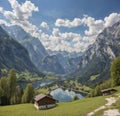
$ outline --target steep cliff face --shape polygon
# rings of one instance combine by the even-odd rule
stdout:
[[[14,37],[12,38],[18,41],[18,42],[26,48],[29,53],[30,58],[33,63],[34,63],[37,68],[39,68],[39,65],[37,64],[40,64],[41,59],[48,55],[48,54],[44,47],[38,39],[33,37],[29,34],[24,31],[21,27],[17,26],[13,26],[7,27],[3,25],[2,26],[10,35],[10,36]]]
[[[86,51],[84,55],[82,57],[79,64],[79,69],[74,73],[75,77],[80,78],[78,79],[84,82],[85,82],[90,80],[90,76],[99,74],[99,77],[95,80],[95,84],[96,83],[100,82],[110,77],[110,73],[109,71],[111,63],[116,57],[120,55],[120,21],[118,22],[112,26],[107,28],[103,30],[103,32],[98,35],[96,39],[96,41],[92,47]]]
[[[77,68],[77,71],[71,76],[73,76],[79,79],[80,81],[85,82],[89,81],[91,76],[94,75],[99,75],[99,76],[95,81],[94,83],[99,82],[110,77],[110,73],[109,70],[111,63],[116,57],[120,55],[120,20],[119,22],[108,28],[107,28],[101,33],[97,36],[96,41],[85,53],[76,57],[69,57],[63,56],[67,53],[63,53],[62,55],[57,52],[57,53],[53,55],[49,55],[38,39],[35,38],[26,33],[24,30],[19,27],[15,26],[7,28],[6,29],[10,34],[10,35],[18,41],[28,50],[31,61],[35,64],[38,69],[43,71],[46,72],[52,72],[56,74],[68,74],[74,72]]]
[[[9,69],[13,68],[18,71],[23,71],[28,70],[30,72],[37,72],[37,70],[35,66],[33,64],[30,59],[27,51],[24,47],[14,40],[0,27],[0,69]]]
[[[40,66],[40,68],[42,71],[55,73],[56,74],[65,74],[65,72],[58,59],[56,55],[52,55],[50,56],[46,56],[46,57],[42,59]]]
[[[46,72],[52,72],[56,74],[68,74],[75,71],[76,69],[76,65],[75,61],[76,59],[73,61],[73,58],[70,58],[77,55],[76,53],[71,54],[66,52],[60,51],[57,52],[53,51],[55,52],[50,51],[47,52],[44,47],[38,39],[33,37],[29,34],[24,31],[21,27],[17,26],[13,26],[7,27],[4,25],[1,26],[17,41],[26,48],[29,53],[30,58],[31,60],[38,69],[43,71]],[[49,52],[49,55],[48,53]],[[75,66],[74,64],[75,63]]]
[[[68,73],[72,72],[72,67],[68,59],[64,57],[64,56],[60,54],[55,54],[57,55],[52,55],[46,56],[46,57],[42,59],[41,64],[39,65],[41,70],[43,71],[52,72],[56,74],[70,74]]]

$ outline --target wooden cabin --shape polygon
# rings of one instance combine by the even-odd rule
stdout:
[[[102,90],[101,91],[103,95],[103,96],[112,94],[113,93],[117,91],[118,90],[112,89],[114,88],[111,88]]]
[[[34,105],[38,110],[41,109],[47,109],[52,108],[56,106],[56,100],[52,98],[51,97],[44,94],[40,94],[36,96],[35,95],[34,102],[35,100]]]

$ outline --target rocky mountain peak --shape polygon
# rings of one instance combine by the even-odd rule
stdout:
[[[30,72],[34,72],[33,73],[38,71],[36,67],[34,66],[29,57],[28,52],[23,46],[9,36],[7,32],[0,27],[0,69],[9,69],[13,68],[18,71],[24,71],[26,70]]]
[[[120,55],[120,21],[114,24],[114,25],[103,30],[103,32],[98,35],[95,42],[91,48],[86,51],[84,55],[80,58],[79,69],[73,74],[78,78],[84,82],[86,81],[89,82],[92,75],[96,75],[99,74],[99,76],[96,80],[95,82],[101,82],[101,81],[110,77],[110,71],[109,73],[111,63],[116,57]]]

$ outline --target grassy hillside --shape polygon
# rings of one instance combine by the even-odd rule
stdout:
[[[102,116],[105,110],[112,109],[118,109],[120,112],[120,97],[117,102],[112,104],[109,108],[105,108],[104,110],[101,110],[94,114],[96,115],[93,116]],[[120,86],[114,88],[118,91],[117,92],[111,95],[110,95],[106,97],[112,97],[110,96],[115,97],[116,97],[116,94],[120,94]]]
[[[108,97],[115,96],[117,95],[115,94],[120,93],[120,86],[115,88],[117,91],[118,92],[114,94],[106,96],[95,97],[93,98],[86,98],[84,99],[71,102],[62,103],[58,103],[56,107],[52,109],[46,110],[36,110],[33,105],[34,104],[24,104],[16,105],[6,106],[0,107],[0,116],[86,116],[87,113],[92,111],[97,108],[105,104],[106,103],[105,98]],[[119,101],[112,105],[111,108],[116,108],[120,110],[120,103]],[[101,116],[103,114],[104,110],[101,111],[96,113],[95,116]]]
[[[7,115],[12,116],[84,116],[89,112],[102,105],[105,104],[106,101],[105,101],[104,97],[96,97],[94,98],[87,98],[85,99],[72,102],[64,103],[59,103],[55,108],[47,110],[36,110],[33,105],[34,104],[24,104],[9,106],[0,107],[0,116],[9,116]]]

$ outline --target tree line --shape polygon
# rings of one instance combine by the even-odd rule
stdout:
[[[8,74],[7,77],[2,77],[0,80],[0,105],[8,105],[17,104],[24,103],[28,103],[32,102],[34,94],[34,89],[32,85],[33,84],[28,84],[25,89],[26,90],[21,89],[19,85],[17,84],[17,80],[16,73],[14,69],[11,69]]]
[[[114,87],[117,86],[119,86],[120,84],[120,56],[116,58],[112,63],[110,67],[111,78],[110,79],[103,82],[104,83],[99,84],[93,89],[89,95],[90,96],[92,97],[102,95],[101,90]]]

